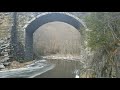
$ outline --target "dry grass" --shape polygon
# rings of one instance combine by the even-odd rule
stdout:
[[[33,63],[33,61],[22,63],[16,61],[12,61],[10,65],[11,66],[6,67],[9,69],[14,69],[21,68],[25,67],[25,66]]]
[[[80,34],[78,30],[77,30],[72,26],[66,23],[62,22],[50,22],[52,23],[48,23],[42,26],[35,32],[33,36],[34,40],[34,50],[37,55],[42,55],[57,54],[80,54]]]

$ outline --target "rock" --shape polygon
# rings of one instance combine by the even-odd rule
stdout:
[[[10,62],[4,62],[3,64],[4,66],[8,66],[12,63]]]
[[[4,56],[7,56],[5,57],[9,56],[8,53],[9,52],[4,52]]]
[[[0,67],[0,69],[4,69],[5,67],[1,62]]]
[[[5,62],[9,60],[9,57],[0,57],[0,63],[1,63]]]

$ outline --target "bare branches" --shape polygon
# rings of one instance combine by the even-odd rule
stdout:
[[[34,38],[34,44],[36,44],[34,48],[35,49],[42,53],[44,52],[44,55],[56,54],[69,55],[79,55],[80,53],[80,34],[78,30],[77,30],[73,27],[66,23],[60,22],[50,22],[52,23],[48,23],[42,26],[35,32],[33,36]]]

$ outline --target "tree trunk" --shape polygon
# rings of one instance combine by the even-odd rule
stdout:
[[[17,60],[18,59],[17,56],[17,12],[14,12],[13,15],[13,24],[11,32],[11,46],[12,50],[11,51],[12,59]]]

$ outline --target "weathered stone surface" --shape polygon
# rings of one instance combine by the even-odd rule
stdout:
[[[9,49],[10,45],[10,40],[6,38],[4,39],[3,40],[0,46],[0,63],[7,62],[9,60],[9,56],[10,48]],[[0,41],[1,41],[1,40],[0,39]]]
[[[1,62],[0,67],[0,69],[4,69],[5,67]]]
[[[10,62],[4,62],[3,64],[4,66],[8,66],[12,63]]]
[[[7,62],[9,59],[9,57],[5,57],[3,56],[1,57],[0,58],[0,63]]]

